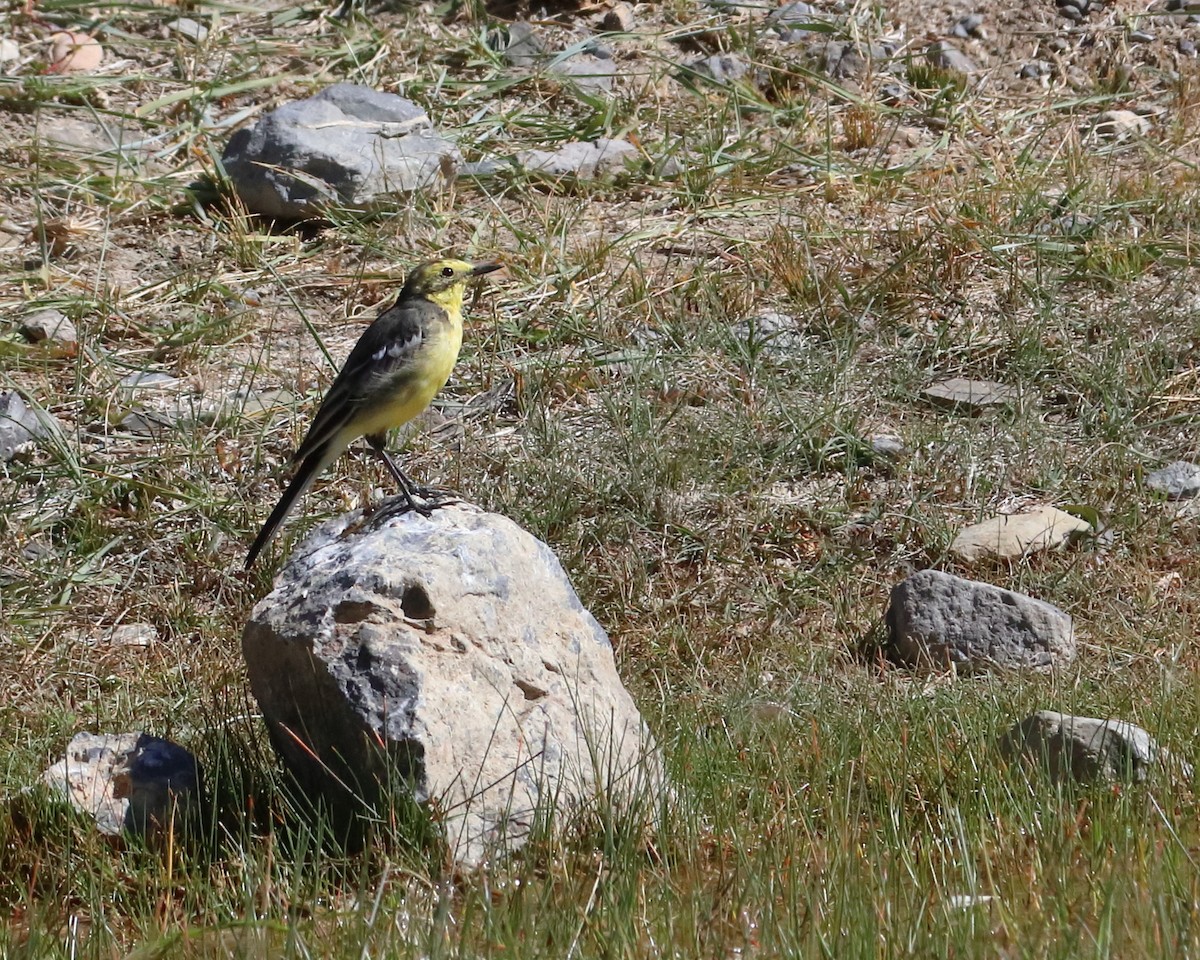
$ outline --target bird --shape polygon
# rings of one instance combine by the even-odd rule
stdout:
[[[414,486],[386,452],[387,432],[410,421],[424,410],[447,381],[457,359],[463,338],[462,310],[465,286],[474,278],[499,269],[503,264],[492,261],[473,263],[456,259],[427,260],[412,269],[394,303],[380,313],[359,338],[321,403],[305,437],[291,459],[298,465],[295,475],[261,529],[248,552],[244,567],[248,570],[315,478],[358,437],[364,437],[394,478],[409,508],[428,516],[429,507],[414,499]]]

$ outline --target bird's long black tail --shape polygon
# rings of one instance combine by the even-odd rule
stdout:
[[[330,441],[304,458],[292,480],[261,529],[249,551],[244,565],[246,569],[250,569],[261,551],[271,539],[297,502],[309,488],[318,475],[340,454],[345,445],[335,446]]]

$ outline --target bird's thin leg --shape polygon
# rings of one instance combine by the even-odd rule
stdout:
[[[415,496],[415,486],[412,482],[395,463],[386,451],[383,437],[374,436],[367,438],[368,443],[379,456],[395,480],[410,509],[426,516],[430,515],[431,509],[428,505],[418,502]]]

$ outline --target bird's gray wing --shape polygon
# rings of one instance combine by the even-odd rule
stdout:
[[[393,388],[399,388],[398,377],[427,341],[430,325],[445,319],[445,311],[428,301],[419,300],[397,303],[382,313],[362,334],[323,400],[304,440],[293,456],[293,460],[302,460],[337,434],[352,420],[381,381],[391,380]]]

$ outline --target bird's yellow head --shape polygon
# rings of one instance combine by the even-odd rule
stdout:
[[[423,263],[414,268],[408,275],[400,298],[422,298],[434,303],[453,314],[461,310],[465,285],[473,278],[499,269],[502,265],[495,262],[472,263],[455,259],[442,259]]]

